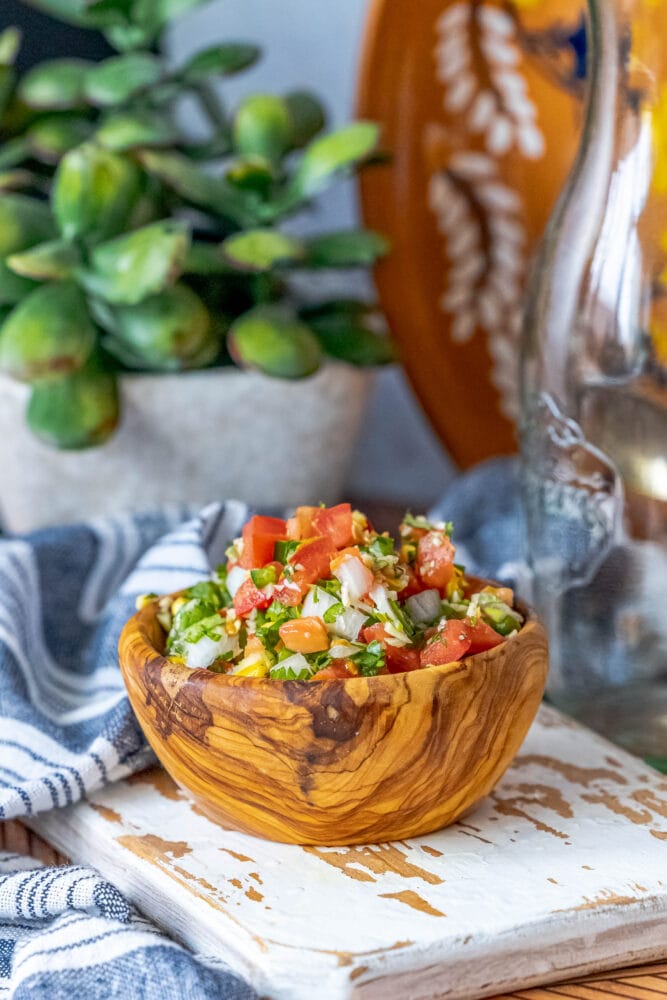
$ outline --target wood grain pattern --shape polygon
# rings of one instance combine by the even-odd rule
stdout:
[[[630,1000],[663,1000],[667,995],[667,962],[618,970],[613,973],[598,973],[572,982],[526,990],[518,991],[493,998],[493,1000],[555,1000],[567,996],[582,1000],[615,1000],[620,997]]]
[[[164,636],[155,616],[157,607],[151,603],[130,620],[120,639],[120,661],[130,700],[149,742],[173,779],[190,791],[203,811],[223,825],[286,843],[340,845],[401,839],[425,833],[452,823],[492,789],[517,752],[536,713],[543,692],[547,668],[546,634],[531,614],[520,633],[493,650],[459,662],[405,674],[318,682],[276,681],[220,675],[171,663],[162,654]]]

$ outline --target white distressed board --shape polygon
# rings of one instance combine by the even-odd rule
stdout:
[[[30,826],[74,860],[96,866],[149,916],[204,958],[224,962],[250,980],[262,996],[285,1000],[465,998],[490,995],[593,971],[667,957],[667,779],[549,708],[542,709],[516,761],[493,793],[465,821],[443,831],[409,841],[363,847],[307,848],[272,843],[220,828],[205,818],[161,770],[154,769],[92,795],[89,801],[36,818]]]

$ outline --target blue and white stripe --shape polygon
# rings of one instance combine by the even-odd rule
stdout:
[[[208,577],[249,514],[243,503],[215,504],[195,516],[185,508],[166,508],[157,513],[100,519],[81,525],[40,531],[29,537],[0,540],[0,820],[24,816],[76,802],[83,794],[144,766],[152,758],[128,704],[117,663],[117,640],[124,623],[132,613],[137,595],[147,592],[168,593]],[[85,992],[89,1000],[120,996],[145,1000],[211,997],[251,998],[252,990],[225,971],[203,968],[186,952],[133,912],[118,891],[93,871],[79,868],[40,868],[35,860],[0,852],[0,997],[71,1000],[72,987]]]

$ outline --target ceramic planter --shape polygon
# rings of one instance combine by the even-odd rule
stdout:
[[[259,506],[286,506],[306,502],[335,502],[342,490],[371,385],[372,373],[332,362],[310,378],[297,381],[277,380],[231,368],[172,375],[126,374],[121,383],[123,405],[121,426],[113,438],[102,447],[78,452],[58,452],[35,439],[24,422],[27,387],[0,377],[0,505],[4,529],[16,532],[130,509],[142,509],[168,502],[204,503],[233,496]]]

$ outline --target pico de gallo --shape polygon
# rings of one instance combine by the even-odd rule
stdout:
[[[289,519],[256,515],[247,522],[210,581],[196,584],[176,598],[159,598],[158,618],[167,635],[166,650],[168,657],[187,666],[246,677],[263,677],[278,680],[318,680],[406,672],[455,661],[497,646],[520,630],[524,619],[513,607],[513,590],[466,578],[463,566],[456,563],[451,524],[406,514],[400,526],[398,543],[386,532],[375,532],[366,516],[345,503],[332,507],[300,506]]]

